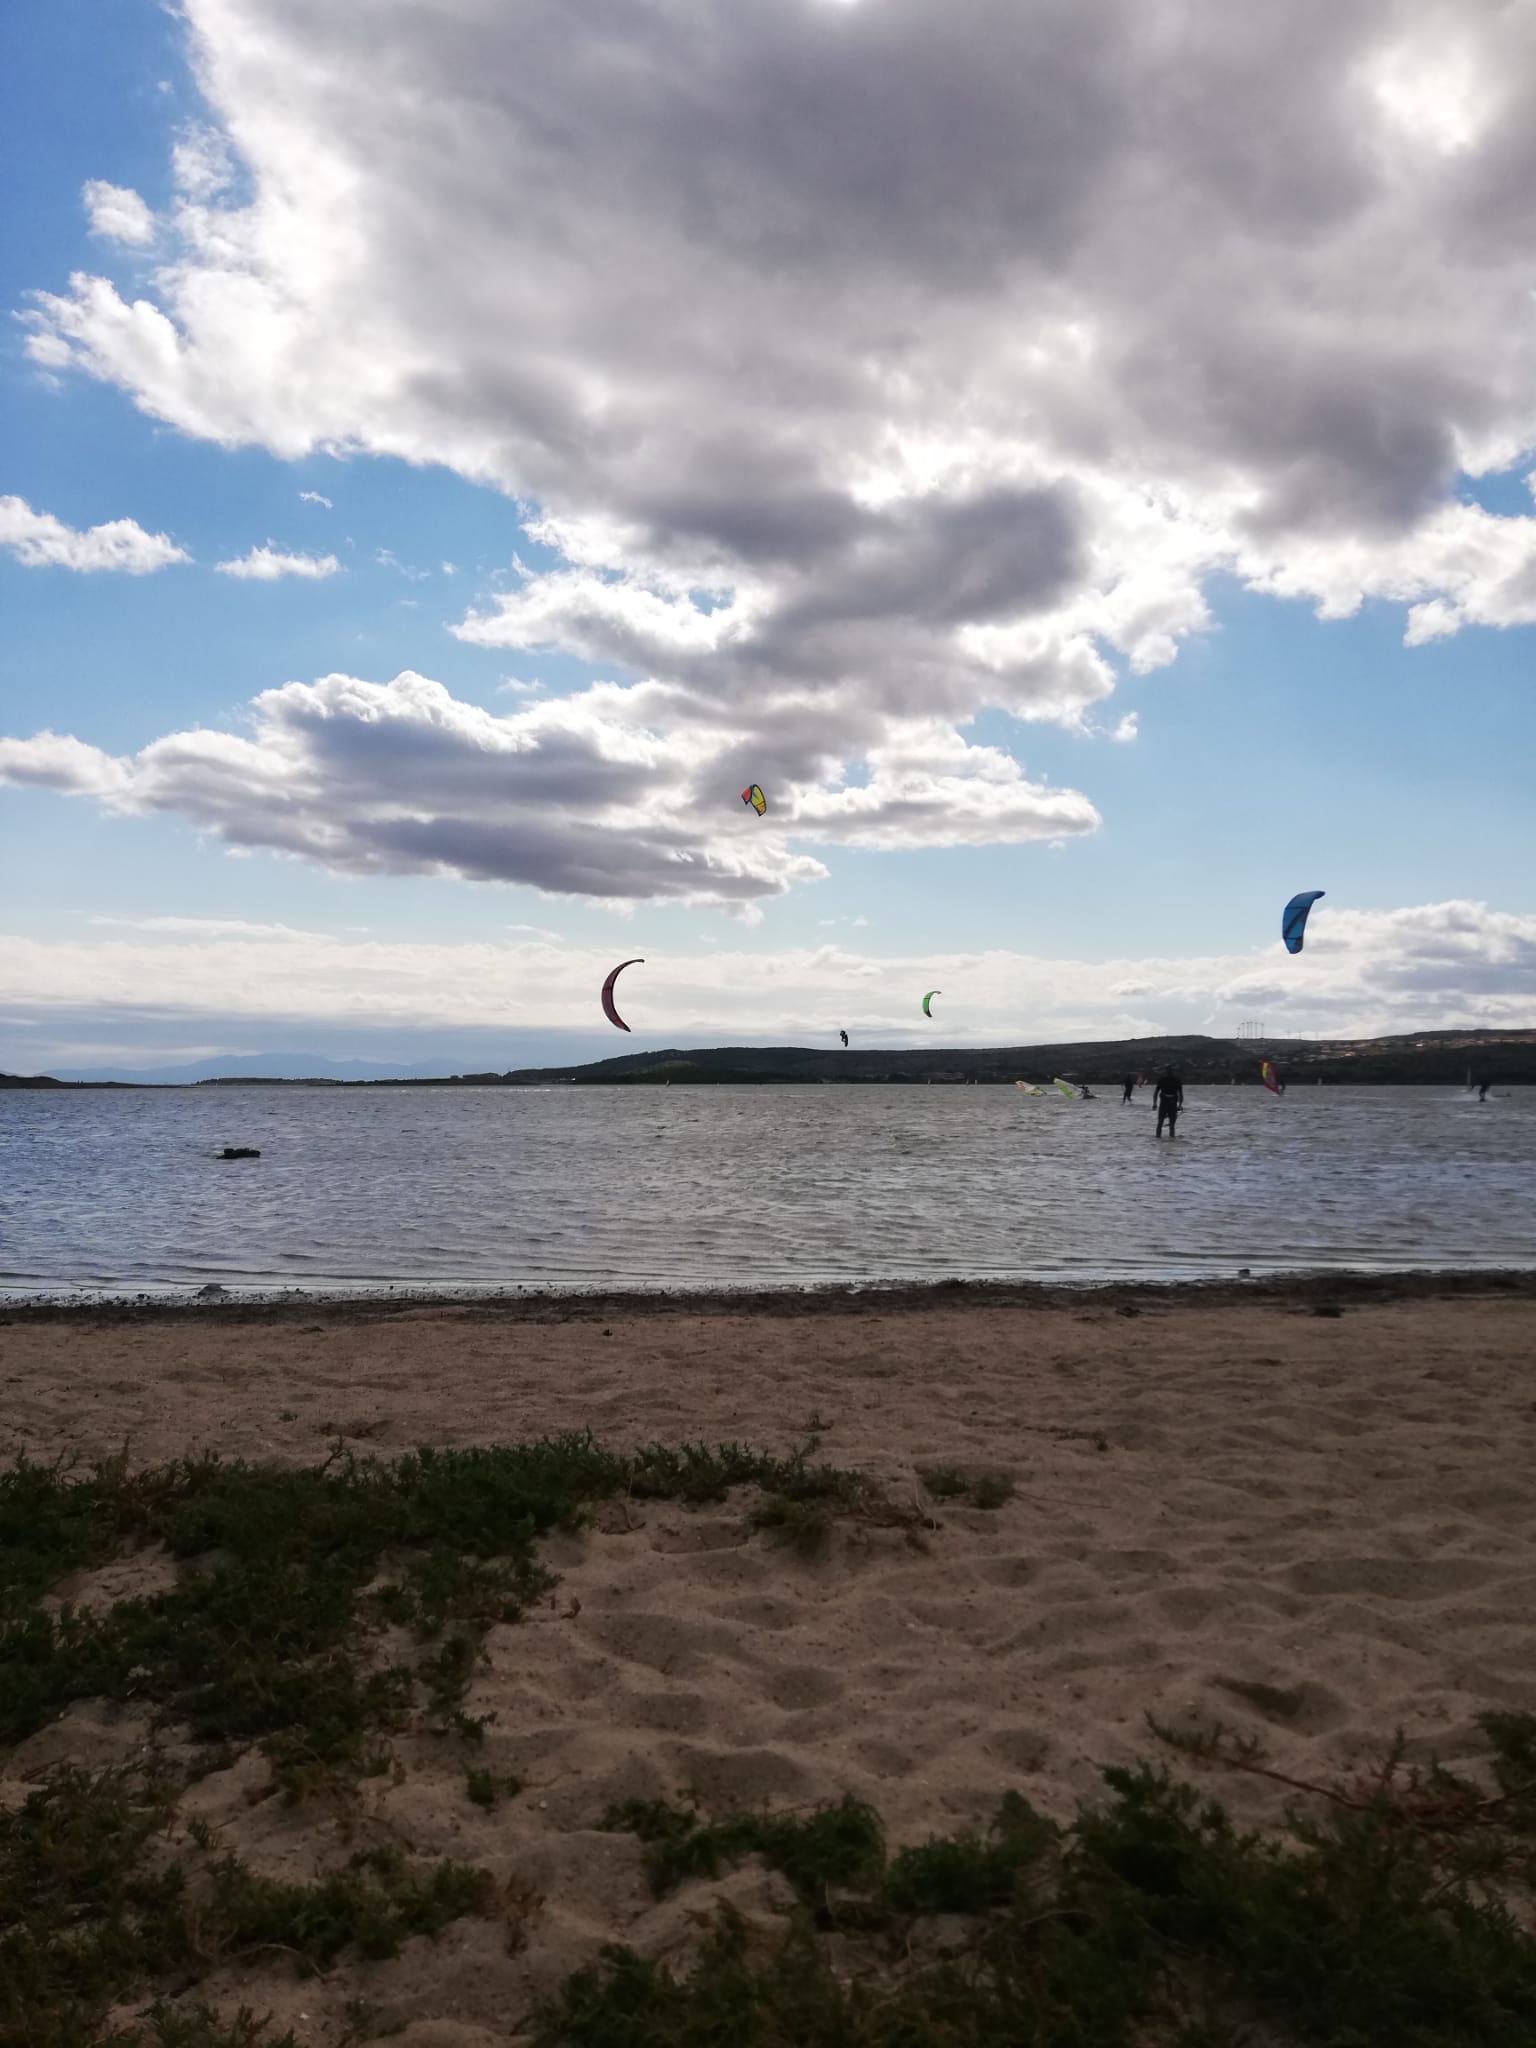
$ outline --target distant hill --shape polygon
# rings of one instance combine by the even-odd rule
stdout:
[[[1153,1076],[1171,1065],[1189,1085],[1257,1081],[1260,1058],[1271,1057],[1288,1082],[1461,1084],[1468,1074],[1502,1085],[1536,1084],[1536,1030],[1422,1032],[1362,1040],[1274,1039],[1258,1042],[1193,1035],[996,1048],[835,1049],[780,1046],[637,1051],[582,1065],[456,1073],[446,1061],[393,1070],[381,1063],[279,1055],[232,1057],[182,1068],[96,1070],[53,1077],[0,1076],[0,1087],[138,1085],[486,1085],[517,1086],[785,1084],[790,1083],[1009,1085],[1018,1080],[1046,1083],[1058,1075],[1099,1088],[1115,1087],[1127,1075]]]
[[[1536,1030],[1420,1033],[1366,1040],[1275,1039],[1257,1042],[1193,1035],[1011,1047],[904,1050],[727,1047],[701,1051],[636,1052],[572,1069],[520,1070],[501,1076],[464,1077],[520,1085],[774,1083],[797,1082],[980,1084],[1045,1083],[1058,1076],[1107,1089],[1128,1076],[1153,1076],[1171,1066],[1187,1084],[1257,1082],[1260,1059],[1269,1057],[1289,1082],[1461,1083],[1470,1069],[1476,1079],[1511,1085],[1536,1082]]]
[[[275,1053],[219,1056],[200,1061],[145,1068],[101,1067],[62,1069],[57,1077],[62,1082],[117,1083],[139,1085],[191,1085],[207,1081],[280,1080],[351,1081],[447,1077],[459,1070],[459,1063],[444,1059],[410,1064],[364,1059],[333,1059],[323,1055]]]

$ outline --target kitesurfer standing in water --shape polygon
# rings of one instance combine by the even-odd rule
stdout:
[[[1176,1137],[1176,1123],[1183,1104],[1182,1084],[1176,1075],[1169,1071],[1161,1076],[1154,1089],[1154,1106],[1157,1113],[1156,1136],[1160,1138],[1166,1120],[1170,1138]]]
[[[1134,1077],[1126,1077],[1123,1082],[1122,1104],[1133,1102],[1135,1083]]]

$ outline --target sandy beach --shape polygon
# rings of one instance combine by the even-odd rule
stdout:
[[[1307,1778],[1349,1771],[1401,1727],[1414,1755],[1474,1756],[1479,1711],[1536,1704],[1536,1281],[1355,1281],[1196,1290],[943,1290],[896,1295],[316,1306],[6,1313],[0,1325],[0,1433],[6,1458],[89,1460],[125,1448],[135,1465],[200,1450],[265,1461],[315,1462],[339,1436],[361,1453],[501,1442],[580,1428],[613,1445],[734,1440],[859,1468],[933,1522],[917,1547],[903,1529],[850,1526],[809,1561],[750,1526],[745,1500],[693,1511],[670,1503],[610,1503],[587,1531],[542,1546],[561,1584],[537,1615],[494,1631],[470,1704],[493,1715],[484,1760],[524,1779],[521,1796],[484,1814],[466,1803],[424,1745],[404,1779],[366,1788],[363,1826],[422,1855],[455,1854],[534,1887],[544,1901],[519,1954],[472,1919],[384,1964],[343,1964],[318,1984],[265,1968],[208,1988],[277,2013],[301,2041],[338,2041],[346,1999],[366,1995],[409,2048],[481,2048],[513,2038],[532,2001],[614,1938],[662,1956],[685,1953],[697,1911],[719,1895],[770,1918],[785,1907],[783,1882],[751,1866],[657,1904],[644,1883],[637,1843],[594,1826],[609,1801],[695,1794],[705,1809],[804,1807],[853,1792],[879,1809],[894,1845],[985,1821],[1010,1785],[1061,1820],[1099,1787],[1099,1769],[1155,1750],[1144,1720],[1223,1723],[1261,1738],[1276,1769]],[[244,1796],[261,1767],[251,1759],[201,1780],[183,1803],[261,1871],[308,1876],[336,1859],[335,1829],[302,1812]],[[149,1738],[141,1716],[80,1705],[0,1765],[9,1799],[61,1756],[94,1763],[129,1757]],[[1012,1495],[993,1510],[930,1497],[917,1474],[936,1464],[1007,1478]],[[1276,1812],[1279,1787],[1244,1776],[1220,1784],[1231,1810],[1257,1822]]]

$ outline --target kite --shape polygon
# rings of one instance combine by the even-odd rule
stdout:
[[[1282,918],[1282,937],[1289,953],[1298,954],[1302,951],[1306,924],[1312,904],[1326,893],[1322,889],[1298,893],[1286,905]]]
[[[630,1028],[618,1014],[613,1001],[614,986],[619,975],[628,965],[644,963],[642,956],[621,963],[610,972],[603,985],[601,996],[602,1007],[610,1022],[621,1030],[628,1032]]]
[[[766,813],[766,799],[760,786],[754,782],[741,792],[742,801],[756,811],[760,816]]]
[[[839,1035],[842,1045],[845,1049],[849,1044],[849,1037],[846,1030],[840,1030]]]
[[[943,991],[934,989],[926,993],[922,999],[922,1009],[924,1014],[931,1017],[930,1003],[933,997]]]
[[[1022,1080],[1016,1080],[1015,1084],[1016,1088],[1032,1096],[1039,1096],[1043,1094],[1043,1090],[1038,1086]]]
[[[1266,1089],[1278,1096],[1283,1090],[1276,1068],[1266,1059],[1261,1062],[1261,1079]]]
[[[1053,1081],[1054,1087],[1065,1097],[1070,1100],[1075,1100],[1079,1099],[1078,1089],[1073,1084],[1056,1076]]]

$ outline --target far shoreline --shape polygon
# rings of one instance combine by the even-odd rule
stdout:
[[[159,1321],[278,1324],[297,1320],[345,1325],[427,1313],[483,1322],[562,1323],[611,1317],[708,1316],[812,1317],[995,1309],[1220,1309],[1244,1302],[1344,1307],[1483,1298],[1536,1299],[1535,1265],[1482,1269],[1421,1267],[1392,1271],[1342,1267],[1190,1278],[1009,1281],[946,1279],[929,1282],[840,1281],[771,1287],[678,1286],[638,1289],[568,1286],[511,1286],[495,1289],[388,1286],[361,1292],[227,1289],[210,1298],[191,1286],[140,1294],[62,1292],[44,1296],[0,1296],[0,1324],[108,1325]]]

